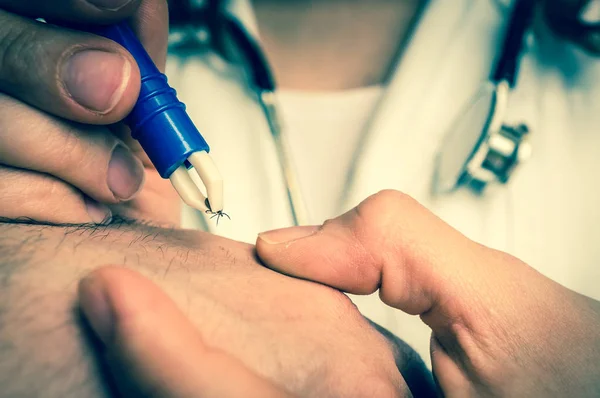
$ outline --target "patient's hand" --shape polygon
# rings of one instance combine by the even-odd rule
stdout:
[[[259,265],[253,257],[253,247],[206,234],[189,231],[168,230],[137,225],[114,225],[103,227],[58,227],[0,224],[0,374],[1,396],[79,397],[109,395],[84,333],[76,321],[78,313],[75,308],[77,282],[92,269],[104,264],[120,264],[144,274],[169,293],[186,314],[193,320],[206,344],[231,354],[256,373],[299,396],[314,397],[348,397],[397,396],[396,389],[405,385],[394,363],[395,358],[388,342],[372,328],[345,296],[330,288],[280,275]]]
[[[206,345],[197,329],[168,296],[152,282],[133,271],[119,267],[104,267],[93,272],[80,282],[78,292],[80,307],[87,320],[101,341],[107,364],[120,394],[125,397],[182,398],[198,397],[207,398],[293,398],[290,394],[251,371],[232,355]]]

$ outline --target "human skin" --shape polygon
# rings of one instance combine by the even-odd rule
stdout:
[[[168,32],[167,2],[163,0],[71,0],[34,0],[28,1],[0,0],[0,55],[3,62],[0,71],[0,159],[0,215],[11,218],[25,216],[41,221],[78,223],[91,222],[101,223],[113,213],[130,217],[166,221],[177,224],[180,212],[175,204],[176,197],[168,182],[160,178],[147,157],[123,125],[114,125],[126,116],[136,101],[139,88],[139,70],[125,49],[108,40],[61,27],[72,22],[104,23],[128,19],[159,68],[165,68]],[[326,31],[326,36],[314,36],[312,23],[322,23],[321,13],[304,14],[270,6],[270,0],[256,0],[258,19],[263,21],[267,57],[271,60],[283,87],[302,85],[307,89],[306,82],[334,82],[337,89],[382,82],[399,49],[389,37],[405,38],[419,4],[413,0],[402,1],[406,12],[385,12],[373,10],[368,19],[373,27],[363,39],[360,51],[368,60],[345,51],[343,60],[330,49],[340,47],[340,38],[354,37],[356,19],[363,20],[364,7],[356,0],[314,1],[310,3],[335,18],[338,14],[332,6],[350,9],[351,15],[325,25],[336,27]],[[598,27],[584,25],[577,20],[589,0],[540,0],[540,13],[553,29],[593,53],[598,53]],[[301,50],[304,59],[321,54],[318,69],[313,59],[303,70],[286,67]],[[279,42],[290,35],[281,35],[280,26],[310,33],[301,37],[309,43]],[[103,50],[87,58],[79,58],[79,68],[68,63],[74,53],[83,54],[84,50]],[[175,16],[186,0],[170,0],[169,4]],[[56,23],[51,26],[23,17],[43,17]],[[122,73],[117,59],[128,62],[130,73]],[[293,10],[308,0],[285,2]],[[271,26],[273,16],[287,20],[285,24]],[[378,0],[379,8],[395,5],[388,0]],[[92,6],[92,2],[113,4],[109,9]],[[342,62],[343,67],[332,67],[333,60]],[[385,23],[377,23],[380,14],[384,15]],[[104,107],[107,98],[117,101]],[[381,68],[372,69],[374,64],[382,64]]]
[[[353,294],[369,294],[378,291],[383,303],[400,311],[418,316],[432,330],[431,345],[432,370],[444,397],[600,397],[600,302],[567,289],[516,258],[474,242],[452,228],[408,196],[397,191],[387,190],[373,195],[348,212],[319,226],[305,226],[265,232],[257,240],[257,253],[267,266],[290,275],[320,282]]]
[[[134,270],[149,278],[165,291],[194,323],[206,345],[230,354],[254,372],[299,397],[391,397],[408,396],[408,390],[395,362],[404,370],[413,365],[404,363],[401,355],[394,356],[394,347],[364,319],[346,296],[328,287],[284,276],[261,266],[255,259],[252,246],[234,242],[204,233],[117,222],[107,226],[79,226],[67,227],[2,223],[0,227],[0,276],[2,285],[0,296],[0,397],[36,396],[53,397],[110,396],[110,381],[105,378],[93,349],[95,341],[90,338],[77,310],[76,290],[79,279],[101,265],[112,264]]]
[[[136,99],[134,75],[120,101],[110,111],[98,113],[82,107],[66,94],[58,78],[63,56],[75,47],[100,47],[128,57],[122,50],[105,41],[55,27],[33,28],[32,22],[14,16],[44,11],[68,21],[84,17],[90,21],[116,20],[134,15],[138,33],[159,65],[163,64],[166,45],[165,15],[154,11],[162,9],[160,1],[133,2],[111,15],[69,10],[69,6],[85,2],[43,1],[0,1],[3,39],[0,48],[3,64],[0,89],[3,93],[0,117],[4,140],[0,148],[10,148],[1,156],[0,177],[0,212],[9,217],[28,216],[42,221],[65,222],[101,221],[88,212],[85,194],[99,203],[122,206],[113,213],[177,222],[178,208],[173,204],[176,198],[125,132],[117,135],[144,161],[146,184],[133,201],[122,203],[111,194],[107,183],[108,167],[117,139],[108,128],[98,127],[92,129],[81,124],[111,124],[123,118]],[[243,297],[258,295],[243,275],[252,277],[256,263],[249,262],[243,273],[225,261],[230,250],[209,249],[211,238],[202,241],[202,235],[183,233],[194,247],[193,253],[177,238],[158,237],[177,248],[162,263],[160,246],[144,228],[95,230],[54,228],[2,225],[0,239],[3,250],[1,268],[4,285],[1,291],[0,320],[2,355],[0,372],[6,395],[85,396],[104,388],[98,377],[91,353],[86,351],[81,332],[76,326],[73,311],[75,282],[86,272],[104,263],[134,267],[160,283],[186,309],[193,292],[202,294],[204,308],[217,307],[206,294],[213,291],[213,297],[221,297],[219,289],[212,284],[234,275],[223,294],[230,293],[228,318],[224,315],[209,316],[207,324],[196,319],[201,331],[208,327],[208,343],[224,343],[216,338],[227,323],[220,318],[235,319],[235,308],[249,308]],[[282,358],[286,371],[294,370],[297,384],[309,391],[307,379],[318,372],[292,366],[290,358]],[[291,309],[305,301],[305,293],[314,294],[307,286],[307,292],[278,291],[282,297],[290,299]],[[264,309],[266,300],[258,302],[257,316],[269,325],[283,325],[286,312],[278,315],[279,324],[265,321],[274,309]],[[271,363],[251,363],[261,373],[280,368]],[[242,327],[232,332],[243,341],[253,334]],[[198,261],[192,263],[194,272],[186,273],[191,267],[182,260],[188,252]],[[331,352],[339,340],[324,345],[317,352]],[[267,342],[273,343],[268,335],[257,352],[270,352]],[[141,178],[129,187],[132,195],[140,189]],[[369,368],[359,356],[353,369]],[[213,283],[206,286],[198,281],[197,273],[201,274]],[[248,362],[250,347],[242,347],[240,355]],[[134,14],[133,8],[141,3],[146,6],[143,13]],[[251,257],[249,248],[241,249],[240,253],[248,261]],[[158,230],[158,235],[170,235],[169,230]],[[360,393],[363,384],[357,382],[355,393]],[[312,362],[302,361],[302,367],[310,366]],[[347,356],[341,365],[348,367]],[[213,269],[210,279],[205,271]],[[38,64],[38,69],[24,67]],[[166,215],[164,209],[173,210]]]

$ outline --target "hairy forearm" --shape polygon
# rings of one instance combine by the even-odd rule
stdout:
[[[128,229],[128,222],[122,222],[108,227],[82,226],[65,227],[17,224],[4,224],[0,225],[0,336],[0,396],[12,397],[27,396],[62,397],[110,396],[103,374],[94,356],[94,343],[79,316],[76,304],[76,288],[78,280],[90,270],[103,264],[126,264],[144,272],[152,272],[152,263],[140,268],[137,255],[145,249],[141,246],[124,252],[121,258],[117,255],[120,250],[98,250],[93,257],[87,255],[94,242],[105,241],[98,247],[121,246],[147,237]],[[122,240],[116,237],[130,235]]]
[[[78,316],[76,301],[77,281],[94,268],[109,264],[129,267],[149,277],[168,293],[196,324],[207,344],[231,353],[255,371],[302,396],[346,396],[365,380],[384,376],[402,385],[390,344],[368,324],[344,295],[326,287],[280,275],[261,266],[255,260],[252,246],[229,241],[207,234],[178,230],[168,230],[123,222],[108,226],[47,226],[0,224],[0,366],[0,397],[36,396],[61,397],[109,396],[102,370],[97,363],[92,342]],[[335,382],[335,387],[327,386],[327,382]],[[398,360],[404,352],[396,351]]]
[[[223,247],[219,242],[208,246],[202,237],[182,231],[170,230],[137,224],[128,220],[117,220],[108,226],[84,225],[73,226],[35,225],[30,223],[14,222],[0,224],[0,381],[0,396],[12,397],[25,396],[63,397],[110,396],[94,353],[94,343],[79,316],[76,301],[77,282],[91,270],[103,265],[113,264],[131,268],[153,279],[183,307],[189,311],[192,304],[194,313],[203,311],[217,301],[206,297],[201,298],[202,283],[200,275],[219,267],[222,272],[229,272],[236,263],[247,272],[252,254],[245,245]]]

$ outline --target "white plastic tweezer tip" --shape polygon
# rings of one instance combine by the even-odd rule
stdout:
[[[182,165],[171,174],[170,178],[172,185],[186,204],[201,211],[209,213],[218,213],[223,211],[223,180],[214,162],[207,152],[203,151],[193,153],[187,160],[194,168],[200,179],[205,186],[208,198],[205,196],[192,179],[186,167]]]

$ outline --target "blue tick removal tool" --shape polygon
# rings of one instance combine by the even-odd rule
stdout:
[[[209,146],[192,122],[185,110],[185,105],[177,99],[175,90],[169,86],[165,75],[160,72],[127,23],[123,22],[115,25],[100,27],[93,32],[118,43],[130,52],[137,62],[141,75],[141,87],[138,101],[126,121],[131,129],[133,138],[138,140],[161,176],[169,179],[185,203],[192,207],[211,214],[223,214],[223,180],[215,164],[209,155]],[[207,198],[194,182],[188,172],[193,166],[206,188]]]

